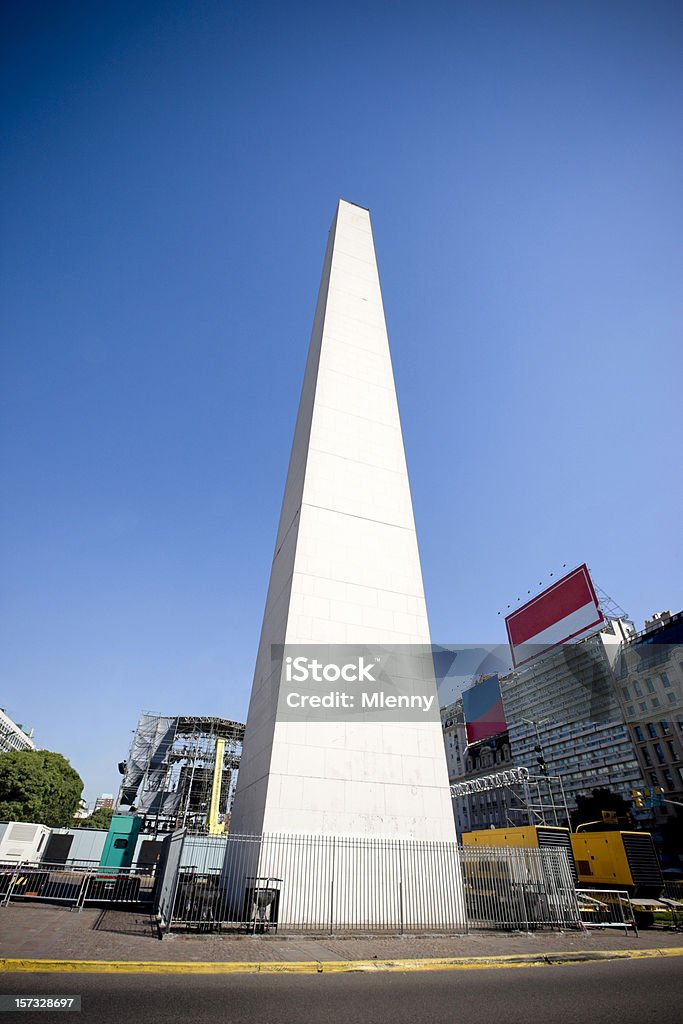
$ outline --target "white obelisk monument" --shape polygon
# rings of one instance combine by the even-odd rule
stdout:
[[[439,714],[429,720],[308,722],[283,720],[277,709],[278,674],[272,659],[273,645],[312,644],[429,645],[430,637],[406,462],[369,212],[351,203],[340,200],[329,235],[274,554],[230,830],[231,834],[296,833],[455,842],[454,822]]]

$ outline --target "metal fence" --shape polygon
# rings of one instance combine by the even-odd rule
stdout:
[[[28,902],[35,901],[62,904],[80,909],[87,905],[112,904],[124,906],[152,906],[154,901],[155,869],[105,868],[94,865],[68,865],[42,862],[21,864],[0,864],[0,906],[5,906],[11,901]]]
[[[186,835],[185,830],[179,830],[168,837],[165,843],[160,861],[157,869],[158,877],[154,908],[160,928],[164,931],[168,931],[171,927],[176,890],[179,882],[180,860]]]
[[[459,848],[452,843],[329,836],[285,835],[202,837],[179,831],[168,838],[156,874],[153,868],[106,868],[91,864],[0,864],[0,905],[38,901],[79,908],[95,905],[153,909],[162,932],[183,928],[204,931],[360,933],[462,932],[471,927],[526,931],[538,928],[579,928],[586,924],[625,925],[622,894],[587,894],[580,911],[566,854],[562,849]]]
[[[675,880],[666,880],[664,884],[664,895],[667,899],[676,901],[683,902],[683,881]]]
[[[584,926],[590,928],[622,928],[627,932],[631,929],[637,933],[636,921],[634,911],[628,891],[624,890],[590,889],[577,889],[577,897],[581,920]]]
[[[218,842],[176,835],[159,881],[157,915],[162,930],[185,928],[203,931],[237,930],[256,934],[268,931],[349,932],[462,932],[471,927],[527,930],[542,927],[582,927],[566,853],[560,849],[524,850],[460,848],[450,843],[308,835],[229,836]]]
[[[529,931],[540,928],[581,928],[581,923],[572,874],[565,850],[560,848],[521,848],[464,846],[461,852],[468,925],[475,928]]]
[[[454,844],[344,837],[276,834],[259,836],[228,836],[221,845],[192,836],[185,839],[186,848],[177,856],[178,874],[174,887],[167,880],[170,858],[158,891],[173,894],[173,908],[170,920],[160,904],[158,914],[161,927],[182,926],[203,930],[236,929],[253,933],[274,930],[326,932],[361,931],[463,930],[465,926],[458,851]]]

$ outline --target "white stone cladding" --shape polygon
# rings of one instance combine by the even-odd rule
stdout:
[[[406,463],[369,212],[340,200],[329,237],[296,426],[271,573],[231,825],[231,833],[308,833],[451,841],[456,838],[440,722],[286,722],[277,720],[271,676],[271,644],[430,644],[430,637]]]

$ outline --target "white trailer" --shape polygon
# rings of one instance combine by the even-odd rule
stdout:
[[[15,822],[8,822],[5,830],[0,839],[0,863],[38,863],[44,850],[51,831],[49,827],[39,824],[13,821]]]

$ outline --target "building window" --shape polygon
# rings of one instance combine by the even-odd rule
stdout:
[[[634,681],[633,685],[634,691],[637,697],[641,697],[643,696],[642,689],[637,681]]]
[[[647,706],[645,702],[640,702],[639,705],[639,709],[642,713],[647,711]]]
[[[667,693],[667,698],[670,704],[674,704],[678,701],[677,700],[675,692],[671,692]]]
[[[666,760],[663,750],[660,743],[654,743],[654,751],[657,758],[660,764],[664,764]]]
[[[646,724],[647,733],[650,738],[657,738],[657,733],[654,724],[650,722]]]
[[[678,758],[672,741],[668,739],[667,745],[671,761],[675,761],[679,759]]]
[[[660,706],[660,702],[658,698],[657,697],[653,697],[652,699],[651,697],[651,704],[653,708],[659,707]]]
[[[632,705],[628,705],[626,709],[628,717],[629,716],[630,717],[634,716],[635,712],[634,708]]]
[[[642,754],[644,762],[647,767],[652,767],[652,761],[649,752],[646,748],[642,748]]]
[[[642,728],[640,726],[636,726],[634,730],[635,735],[638,742],[644,742],[644,736]]]
[[[654,685],[651,679],[649,677],[645,682],[648,693],[654,693]]]
[[[666,720],[660,720],[659,724],[663,734],[665,735],[670,733],[670,723]]]
[[[660,678],[664,687],[667,688],[671,686],[671,683],[667,673],[665,672],[660,673]]]
[[[622,692],[625,700],[628,701],[631,699],[630,694],[628,687],[624,686],[622,688]]]
[[[672,790],[675,788],[672,773],[666,768],[663,772],[666,787],[668,790]]]

